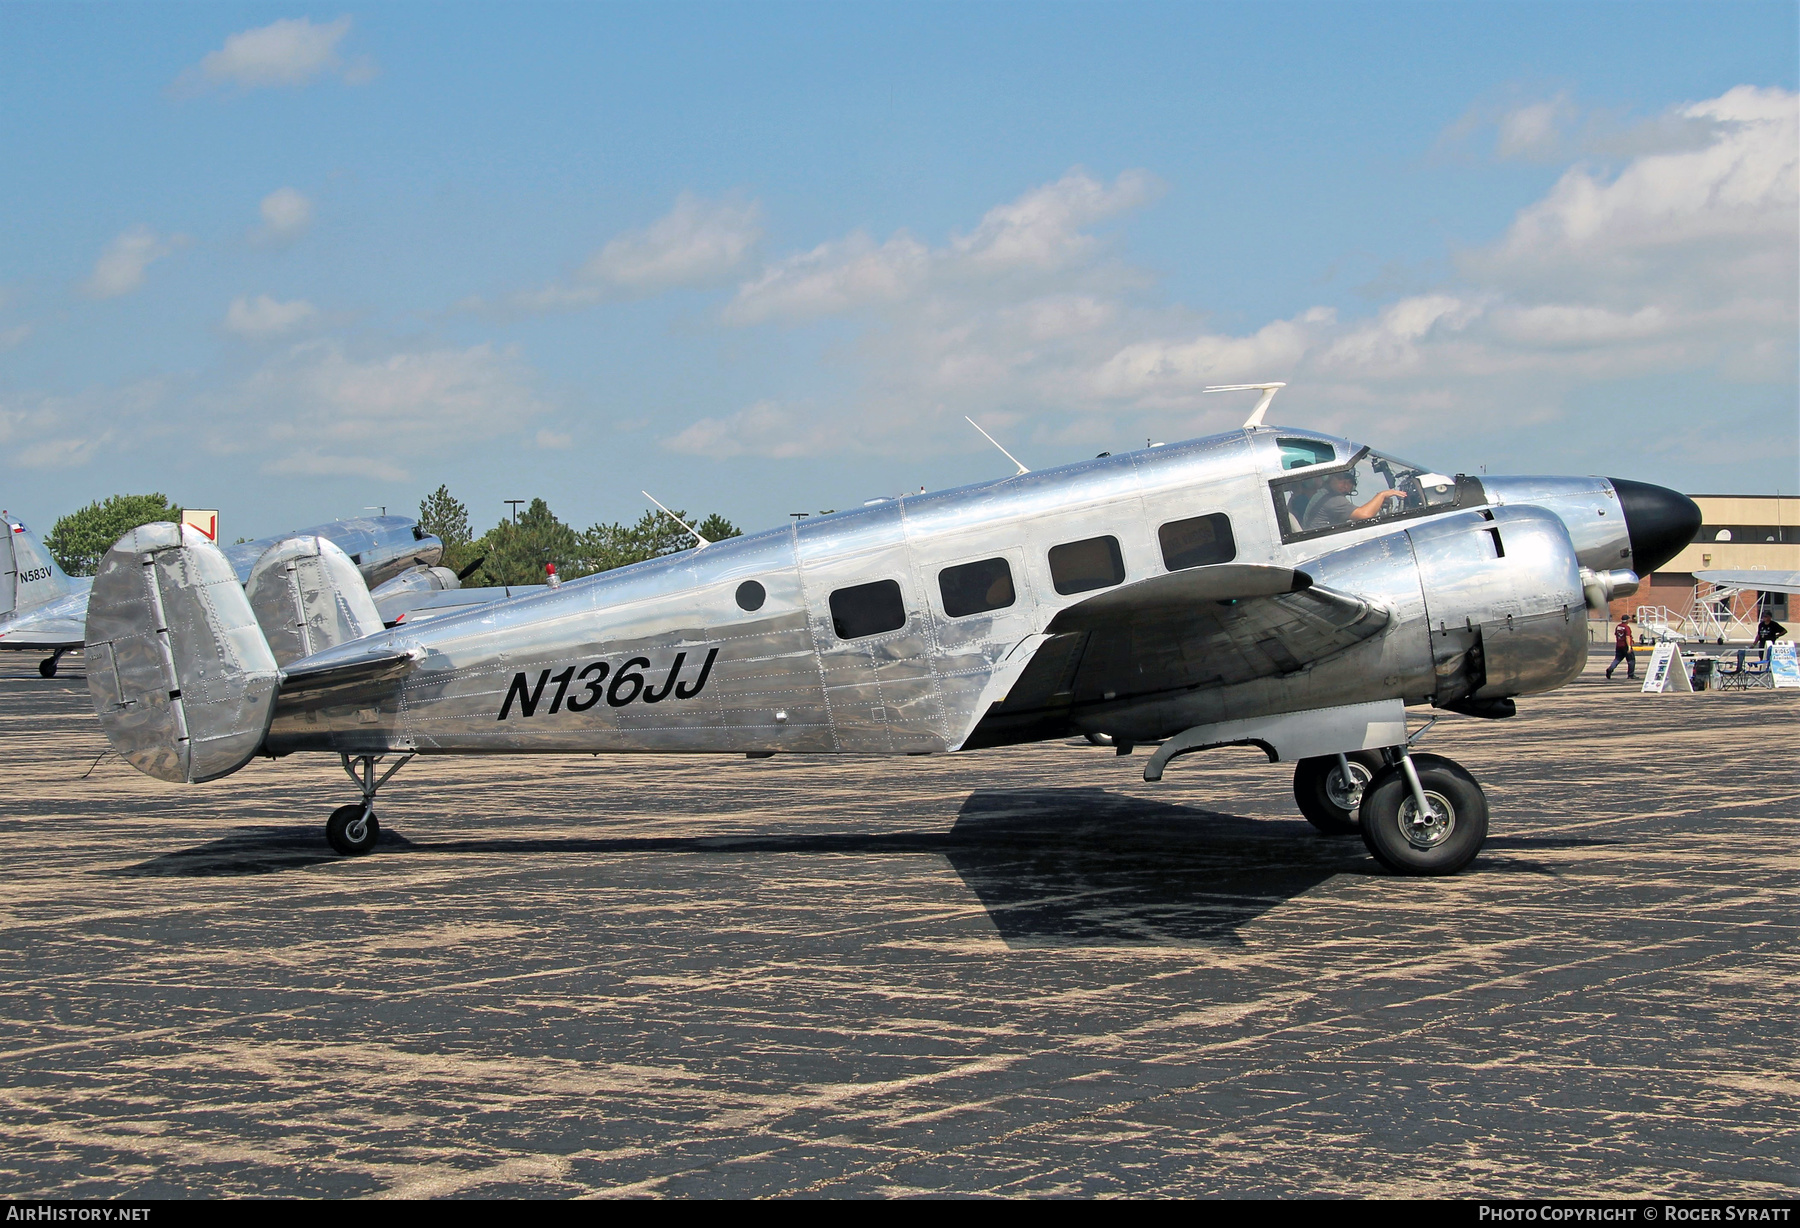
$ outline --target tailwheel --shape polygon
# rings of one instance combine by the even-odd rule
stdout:
[[[1295,799],[1303,816],[1324,835],[1354,835],[1361,827],[1358,814],[1367,785],[1383,767],[1384,759],[1380,751],[1356,751],[1342,756],[1330,755],[1302,759],[1296,765],[1293,788]]]
[[[353,803],[338,808],[330,815],[326,827],[327,840],[337,852],[346,855],[361,855],[372,851],[379,836],[380,827],[374,812],[363,803]]]
[[[1480,852],[1487,833],[1488,809],[1484,793],[1472,775],[1452,760],[1432,754],[1403,755],[1393,764],[1380,770],[1364,791],[1360,812],[1362,838],[1370,853],[1391,872],[1410,875],[1449,875],[1464,869]]]
[[[38,670],[41,676],[47,679],[57,676],[62,652],[58,652],[39,663]]]

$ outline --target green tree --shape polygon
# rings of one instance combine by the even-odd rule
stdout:
[[[537,497],[515,521],[504,520],[488,531],[474,547],[483,559],[480,569],[466,581],[471,585],[522,585],[544,583],[546,564],[555,563],[563,576],[579,572],[580,539],[577,533],[553,514],[544,500]]]
[[[742,530],[716,513],[711,513],[696,527],[701,535],[711,541],[717,541],[741,535]]]
[[[561,579],[572,579],[691,549],[696,543],[691,535],[660,512],[646,512],[635,524],[601,523],[579,532],[557,518],[542,498],[534,500],[515,522],[505,519],[474,541],[446,547],[444,565],[459,571],[479,560],[481,565],[464,582],[471,586],[541,584],[545,579],[545,563],[555,563]],[[715,512],[695,527],[711,542],[738,535],[740,530]]]
[[[444,484],[420,503],[419,526],[425,532],[436,536],[448,547],[469,544],[471,537],[467,506],[451,496]]]
[[[182,508],[169,503],[162,492],[142,495],[114,495],[59,518],[44,541],[45,545],[66,573],[75,576],[93,575],[107,550],[128,531],[145,524],[161,521],[179,522]]]

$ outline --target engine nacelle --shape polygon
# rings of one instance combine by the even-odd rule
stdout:
[[[1566,525],[1558,516],[1533,506],[1510,506],[1446,517],[1409,528],[1427,613],[1436,689],[1432,700],[1438,707],[1552,690],[1571,681],[1585,667],[1588,649],[1582,568]]]

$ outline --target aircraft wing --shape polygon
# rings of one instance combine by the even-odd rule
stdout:
[[[81,647],[84,640],[87,597],[87,583],[84,578],[78,591],[0,621],[0,649],[34,650]]]
[[[1314,586],[1306,573],[1283,568],[1229,564],[1177,572],[1111,589],[1061,611],[1047,629],[1049,636],[1009,691],[964,744],[967,749],[1050,736],[1065,728],[1071,709],[1081,706],[1148,698],[1296,673],[1382,631],[1391,619],[1386,610],[1356,597]]]
[[[1706,570],[1693,572],[1696,578],[1720,585],[1726,585],[1742,589],[1784,593],[1792,595],[1800,594],[1800,571],[1785,571],[1754,569],[1735,570]]]

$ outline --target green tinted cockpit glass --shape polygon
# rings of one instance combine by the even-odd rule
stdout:
[[[1332,444],[1306,439],[1282,438],[1277,440],[1281,451],[1281,466],[1284,471],[1319,464],[1329,463],[1336,458]]]

